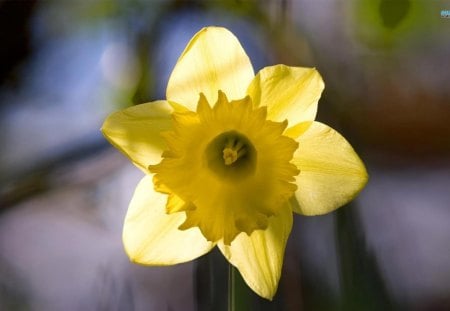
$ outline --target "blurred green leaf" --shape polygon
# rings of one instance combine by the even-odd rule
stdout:
[[[423,0],[360,0],[353,0],[354,17],[350,22],[355,35],[361,42],[373,48],[389,49],[408,46],[417,42],[421,42],[429,38],[431,34],[439,29],[439,25],[441,19],[438,13],[440,7],[438,2]]]
[[[352,204],[337,211],[337,248],[340,259],[342,294],[341,310],[349,311],[356,310],[360,311],[397,310],[393,303],[379,270],[376,258],[366,245],[359,219],[356,214],[355,205]]]
[[[379,12],[384,26],[390,28],[394,28],[406,17],[409,12],[411,4],[409,0],[381,0],[379,7]]]

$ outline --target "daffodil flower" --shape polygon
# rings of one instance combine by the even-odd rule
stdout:
[[[315,121],[317,106],[324,84],[316,69],[278,65],[264,68],[255,76],[250,60],[235,36],[225,28],[207,27],[199,31],[191,40],[180,57],[169,79],[166,94],[167,99],[139,105],[114,113],[107,118],[102,129],[104,136],[146,174],[137,186],[124,222],[123,241],[127,254],[133,262],[148,265],[171,265],[193,260],[217,246],[228,261],[238,269],[246,283],[260,296],[271,299],[276,292],[281,272],[286,243],[292,227],[293,212],[305,215],[318,215],[330,212],[352,200],[368,181],[364,165],[348,142],[332,128]]]

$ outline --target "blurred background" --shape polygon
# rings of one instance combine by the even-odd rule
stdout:
[[[318,119],[341,132],[352,144],[366,164],[370,177],[368,185],[354,202],[326,216],[314,217],[296,216],[287,249],[279,290],[273,302],[264,301],[242,285],[238,294],[242,310],[450,310],[450,19],[445,12],[450,9],[450,1],[436,0],[202,0],[136,0],[0,1],[0,310],[227,310],[227,264],[217,250],[193,262],[170,267],[143,267],[129,263],[120,244],[122,223],[128,204],[141,173],[105,141],[99,130],[105,117],[114,110],[164,97],[168,77],[178,57],[191,37],[204,25],[226,26],[238,37],[251,59],[256,71],[272,64],[317,67],[327,86],[319,103]]]

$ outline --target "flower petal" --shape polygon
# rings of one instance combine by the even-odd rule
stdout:
[[[248,93],[256,106],[267,106],[268,112],[268,119],[275,121],[284,121],[286,118],[289,122],[289,126],[305,121],[314,121],[316,114],[318,101],[324,88],[324,83],[318,71],[314,68],[292,67],[281,65],[276,65],[264,68],[255,76],[248,89]]]
[[[248,286],[259,295],[267,299],[272,299],[275,294],[277,289],[283,263],[284,253],[287,240],[292,228],[292,211],[289,203],[287,203],[286,208],[282,209],[278,215],[269,218],[269,227],[265,230],[256,230],[249,236],[243,233],[239,234],[233,241],[230,246],[225,245],[220,241],[219,246],[221,251],[230,263],[237,267]]]
[[[163,150],[167,148],[163,139],[160,135],[160,132],[170,129],[172,125],[171,115],[172,109],[167,101],[154,101],[156,102],[147,103],[131,107],[114,113],[107,117],[101,129],[107,140],[125,154],[131,161],[145,172],[148,173],[148,165],[155,164],[160,161]]]
[[[222,90],[230,100],[243,98],[246,94],[247,87],[253,78],[254,72],[250,61],[238,40],[231,32],[224,28],[218,27],[206,27],[199,31],[191,40],[180,57],[169,79],[167,89],[166,96],[168,100],[184,105],[194,112],[199,99],[199,95],[202,91],[210,103],[215,103],[217,99],[218,90]]]
[[[186,219],[185,213],[181,213],[165,214],[166,207],[167,195],[156,192],[153,189],[152,177],[149,175],[144,177],[138,185],[131,201],[129,207],[125,220],[123,231],[123,241],[127,254],[133,262],[148,265],[170,265],[190,261],[208,252],[214,247],[214,243],[210,243],[203,237],[198,228],[192,228],[184,231],[177,229]]]
[[[368,176],[364,165],[349,143],[336,131],[324,124],[317,122],[308,122],[310,125],[305,132],[296,139],[299,143],[299,147],[296,152],[292,161],[300,171],[296,181],[298,188],[295,195],[299,205],[293,205],[294,211],[304,215],[318,215],[328,213],[352,200],[362,189],[368,180]]]

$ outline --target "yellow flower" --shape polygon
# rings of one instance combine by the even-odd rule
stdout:
[[[246,282],[257,294],[271,300],[278,286],[286,243],[292,227],[292,212],[307,215],[318,215],[332,211],[352,200],[367,182],[367,174],[363,164],[348,142],[333,129],[314,120],[324,83],[316,69],[278,65],[264,68],[255,76],[249,59],[235,36],[226,29],[218,27],[207,27],[198,32],[191,40],[180,57],[169,79],[166,95],[167,99],[136,106],[111,114],[101,129],[108,140],[130,158],[146,175],[138,185],[129,206],[123,229],[123,240],[126,251],[132,261],[147,265],[171,265],[192,260],[208,252],[217,245],[228,261],[238,269]]]

